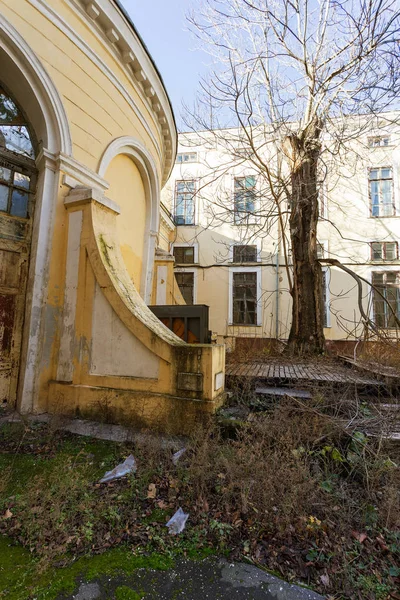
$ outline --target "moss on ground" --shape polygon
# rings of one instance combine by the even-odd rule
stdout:
[[[32,598],[39,600],[54,600],[60,593],[72,593],[76,586],[76,580],[78,576],[83,576],[88,582],[104,575],[108,576],[120,574],[127,575],[140,568],[146,568],[156,570],[165,570],[172,567],[174,562],[171,558],[156,554],[148,556],[136,556],[127,548],[121,547],[107,551],[100,555],[82,557],[65,568],[50,568],[44,574],[39,574],[37,569],[38,564],[29,551],[19,546],[14,545],[8,538],[0,537],[0,598],[7,598],[7,600],[28,600]],[[119,596],[128,600],[142,599],[140,595],[134,596]]]
[[[115,599],[118,600],[141,600],[145,597],[145,593],[138,593],[126,586],[119,586],[115,591]]]

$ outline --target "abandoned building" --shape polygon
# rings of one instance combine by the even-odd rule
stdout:
[[[23,413],[57,413],[128,423],[182,433],[189,430],[199,416],[215,410],[224,395],[224,346],[203,344],[189,345],[169,330],[147,307],[152,304],[171,304],[184,302],[178,290],[173,295],[173,261],[168,253],[174,227],[166,210],[160,207],[160,191],[169,176],[175,160],[177,136],[173,113],[161,76],[130,19],[116,0],[0,0],[0,358],[0,397]]]
[[[291,268],[291,260],[287,221],[290,207],[282,207],[286,228],[283,232],[271,202],[268,187],[252,161],[242,159],[236,130],[227,130],[180,133],[177,157],[171,177],[163,191],[163,200],[173,216],[178,230],[171,251],[175,258],[176,284],[188,303],[210,305],[210,327],[216,340],[232,348],[238,340],[287,340],[291,323],[291,300],[287,276],[287,267]],[[336,259],[362,277],[362,302],[365,312],[385,336],[396,336],[395,314],[400,318],[400,266],[399,253],[400,231],[400,132],[398,112],[389,112],[380,116],[366,117],[360,128],[362,133],[343,150],[332,157],[319,196],[318,250],[320,258]],[[330,348],[351,352],[365,332],[360,314],[357,283],[350,275],[336,267],[325,264],[323,268],[324,334]],[[282,246],[286,235],[286,254]],[[236,149],[230,154],[229,147]]]

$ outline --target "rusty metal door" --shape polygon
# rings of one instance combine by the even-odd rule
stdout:
[[[32,142],[27,124],[20,110],[12,99],[0,87],[0,402],[15,403],[16,399],[20,361],[30,249],[33,212],[34,204],[35,166]]]

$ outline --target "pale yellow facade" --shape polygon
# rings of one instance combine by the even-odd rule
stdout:
[[[147,308],[154,296],[156,250],[167,246],[171,233],[160,218],[160,191],[170,173],[176,150],[176,130],[172,111],[162,80],[131,22],[115,0],[0,0],[0,85],[20,108],[30,129],[35,150],[36,184],[33,209],[26,219],[32,233],[26,289],[24,295],[24,325],[14,326],[14,334],[21,337],[14,376],[14,393],[4,384],[3,396],[24,412],[53,412],[125,422],[179,432],[190,429],[202,414],[213,411],[223,398],[224,347],[188,346],[161,324]],[[168,303],[183,301],[172,293],[173,267],[169,266]],[[10,254],[4,242],[0,249],[5,262],[11,266]],[[15,224],[12,215],[0,213],[0,221]],[[17,287],[4,286],[4,294],[15,295]],[[5,148],[6,159],[11,153]]]
[[[229,136],[236,140],[236,133],[218,131],[216,136],[209,132],[184,133],[179,136],[178,159],[163,193],[163,201],[173,213],[178,224],[177,232],[170,249],[193,248],[193,262],[175,264],[175,272],[193,273],[193,302],[210,306],[210,328],[217,339],[232,348],[237,337],[287,340],[291,323],[291,302],[287,274],[291,269],[290,253],[285,260],[282,242],[282,232],[277,219],[268,216],[268,201],[260,183],[260,176],[249,161],[232,159],[227,149]],[[363,278],[361,303],[371,322],[377,322],[376,307],[369,283],[381,273],[393,280],[392,290],[400,288],[400,138],[399,113],[388,113],[380,118],[367,119],[357,139],[353,139],[339,155],[330,159],[320,197],[321,213],[318,228],[318,239],[323,257],[338,260]],[[364,338],[365,328],[360,314],[357,283],[350,275],[335,267],[326,267],[325,309],[326,317],[325,338],[330,341],[355,343]],[[252,273],[256,283],[257,307],[253,324],[235,323],[233,281],[235,273]],[[252,224],[240,225],[234,221],[235,179],[254,175],[256,186],[255,217]],[[370,174],[374,169],[380,178],[387,168],[387,184],[391,207],[389,213],[373,215]],[[254,259],[248,263],[235,260],[234,248],[243,245],[254,247]],[[184,182],[192,182],[194,191],[193,207],[189,200],[184,208],[178,207],[180,190],[184,190]],[[372,256],[372,245],[376,241],[392,252],[381,258]],[[397,336],[396,329],[381,327],[383,335]],[[400,316],[400,290],[397,310]],[[394,292],[389,292],[394,307]]]

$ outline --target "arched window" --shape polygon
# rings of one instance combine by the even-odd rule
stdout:
[[[32,201],[36,171],[34,159],[35,155],[34,147],[27,122],[17,105],[0,86],[0,213],[6,213],[14,217],[27,218],[32,215],[33,210]]]

